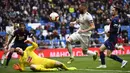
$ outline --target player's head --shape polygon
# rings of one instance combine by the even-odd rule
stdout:
[[[111,22],[111,21],[108,17],[107,22],[108,26]]]
[[[16,47],[15,52],[17,52],[17,54],[22,55],[23,55],[23,51],[22,48],[18,47]]]
[[[25,29],[26,28],[24,23],[23,22],[19,24],[19,27],[23,32]]]
[[[119,10],[119,8],[117,7],[113,7],[112,10],[112,14],[113,16],[118,14]]]
[[[87,9],[87,4],[85,3],[81,3],[79,6],[79,10],[80,14],[84,14]]]

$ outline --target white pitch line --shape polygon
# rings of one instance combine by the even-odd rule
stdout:
[[[103,70],[91,69],[78,69],[76,70],[80,70],[93,71],[104,71],[102,72],[106,71],[109,72],[107,71],[112,72],[125,72],[130,73],[130,71],[126,70],[128,71],[118,70]]]

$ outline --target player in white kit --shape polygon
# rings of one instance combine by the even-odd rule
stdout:
[[[73,42],[80,41],[83,53],[83,54],[87,55],[85,54],[92,55],[93,55],[93,59],[96,60],[97,56],[97,53],[95,52],[91,52],[93,51],[88,50],[89,45],[89,41],[91,34],[91,29],[92,31],[95,27],[93,20],[93,19],[90,13],[87,12],[87,7],[85,3],[83,3],[79,6],[79,10],[80,14],[79,19],[75,20],[77,21],[71,22],[70,23],[70,24],[74,24],[79,23],[80,25],[79,29],[67,38],[66,42],[67,40],[66,46],[70,54],[70,59],[67,63],[69,64],[70,63],[74,60],[73,52],[72,51],[72,47],[71,43]]]
[[[5,43],[4,45],[6,45],[11,37],[13,34],[14,30],[18,28],[18,24],[14,24],[13,26],[6,26],[6,35],[5,40],[6,38]],[[13,40],[9,46],[9,48],[7,48],[7,46],[4,47],[4,54],[2,56],[1,63],[3,66],[4,62],[4,61],[7,55],[10,50],[10,49],[13,44]]]

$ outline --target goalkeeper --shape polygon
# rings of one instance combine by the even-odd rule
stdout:
[[[21,50],[23,49],[18,47],[14,50],[20,55],[19,62],[19,64],[14,64],[13,67],[15,70],[24,71],[26,71],[26,68],[29,67],[31,67],[29,68],[33,71],[44,71],[42,72],[47,71],[51,71],[66,70],[76,70],[76,68],[74,67],[67,67],[62,63],[58,61],[50,59],[44,58],[39,57],[37,54],[35,54],[34,50],[39,47],[38,46],[36,43],[29,40],[25,40],[24,42],[29,44],[33,44],[31,46],[27,47],[25,51]]]

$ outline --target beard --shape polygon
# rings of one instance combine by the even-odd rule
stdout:
[[[81,13],[79,14],[84,14],[84,11],[82,10],[78,11]]]

